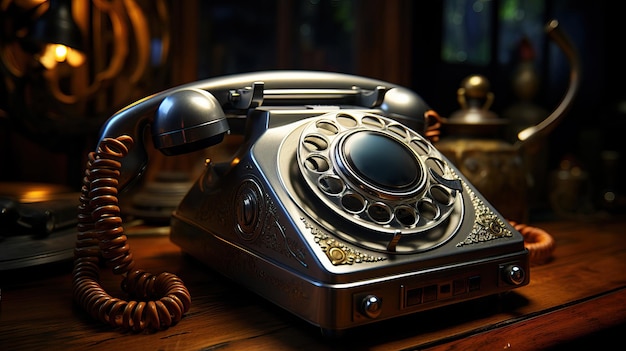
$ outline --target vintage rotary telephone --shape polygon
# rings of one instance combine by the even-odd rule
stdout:
[[[388,82],[338,73],[303,71],[267,71],[214,78],[173,88],[138,101],[113,115],[103,128],[97,150],[90,155],[82,191],[74,275],[74,299],[98,319],[124,329],[161,329],[179,321],[190,306],[191,297],[180,279],[170,274],[152,275],[136,269],[125,238],[116,194],[143,173],[148,158],[142,141],[145,128],[151,127],[154,146],[168,156],[180,154],[219,144],[227,133],[244,135],[238,151],[225,162],[206,161],[205,169],[171,216],[171,240],[189,254],[219,272],[327,332],[336,333],[360,325],[506,291],[526,285],[529,281],[529,259],[522,235],[493,208],[427,138],[429,107],[415,92]],[[115,272],[124,276],[122,286],[136,301],[127,302],[109,296],[98,284],[98,262],[103,258],[109,261]]]

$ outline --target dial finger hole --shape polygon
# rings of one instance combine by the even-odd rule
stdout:
[[[453,203],[453,198],[451,192],[446,188],[438,184],[435,184],[430,188],[429,192],[433,200],[442,205],[449,206]]]
[[[433,204],[430,199],[421,199],[417,204],[417,209],[421,217],[428,221],[432,221],[439,217],[439,208]]]
[[[395,217],[399,224],[410,227],[416,224],[418,219],[417,213],[415,209],[411,207],[407,206],[400,206],[395,209]]]
[[[320,155],[312,155],[308,157],[307,157],[305,161],[305,167],[309,170],[314,172],[318,172],[320,173],[328,171],[330,169],[330,165],[327,159],[324,157]]]
[[[329,195],[336,196],[340,194],[344,191],[345,185],[343,181],[339,177],[335,176],[327,175],[323,175],[318,180],[318,188],[325,193]]]
[[[344,113],[340,113],[336,118],[338,124],[342,126],[347,128],[351,128],[355,127],[358,123],[356,119],[352,116]]]
[[[409,134],[408,130],[404,127],[400,125],[396,124],[395,124],[388,126],[388,130],[403,140],[407,139],[409,135]]]
[[[411,147],[420,155],[427,155],[429,154],[431,150],[429,145],[423,140],[417,139],[412,139],[410,143]]]
[[[362,125],[378,128],[383,128],[385,124],[383,120],[375,116],[367,115],[369,116],[364,116],[361,121]]]
[[[313,152],[318,151],[322,151],[327,149],[329,145],[328,142],[323,136],[319,135],[312,134],[307,136],[303,139],[303,144],[305,148],[309,151]]]
[[[379,203],[374,203],[369,206],[367,210],[368,215],[371,220],[379,224],[386,224],[390,222],[392,217],[392,212],[390,208],[386,204],[378,202]]]
[[[317,130],[321,133],[325,135],[334,135],[338,134],[339,130],[337,126],[331,121],[325,120],[321,120],[316,123]]]
[[[357,214],[362,212],[365,209],[366,203],[365,199],[361,195],[354,193],[348,193],[343,196],[341,200],[341,204],[345,210],[353,214]]]

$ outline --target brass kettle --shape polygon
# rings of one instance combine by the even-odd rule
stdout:
[[[528,195],[528,171],[526,166],[524,150],[537,141],[544,140],[563,118],[569,109],[578,90],[580,70],[579,58],[570,40],[560,29],[556,20],[552,20],[546,26],[547,35],[565,52],[571,68],[569,86],[563,99],[554,111],[538,124],[521,130],[513,141],[506,140],[505,136],[508,120],[501,118],[489,109],[494,98],[489,81],[482,75],[472,75],[463,80],[457,92],[457,96],[461,109],[452,114],[448,118],[438,117],[441,125],[441,138],[435,142],[436,147],[453,162],[468,179],[505,218],[518,222],[526,222],[529,216]]]

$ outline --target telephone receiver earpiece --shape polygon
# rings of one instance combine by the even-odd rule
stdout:
[[[187,153],[211,146],[221,142],[229,130],[229,126],[224,112],[219,102],[209,91],[191,87],[170,90],[160,94],[147,97],[123,109],[110,118],[101,132],[101,142],[106,137],[116,137],[122,135],[128,135],[136,141],[124,159],[119,180],[119,189],[124,188],[130,182],[139,178],[147,166],[148,158],[143,140],[146,127],[151,124],[151,131],[154,147],[169,156]]]
[[[152,134],[154,146],[166,155],[178,155],[194,151],[220,143],[229,129],[227,120],[218,100],[210,93],[204,90],[196,89],[182,89],[174,92],[163,100],[159,106],[152,127]]]

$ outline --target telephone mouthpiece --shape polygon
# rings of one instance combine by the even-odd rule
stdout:
[[[182,89],[173,92],[162,101],[157,109],[156,116],[152,125],[152,133],[154,146],[166,155],[177,155],[194,151],[214,145],[221,142],[228,131],[229,127],[225,114],[218,101],[211,93],[200,89]]]

